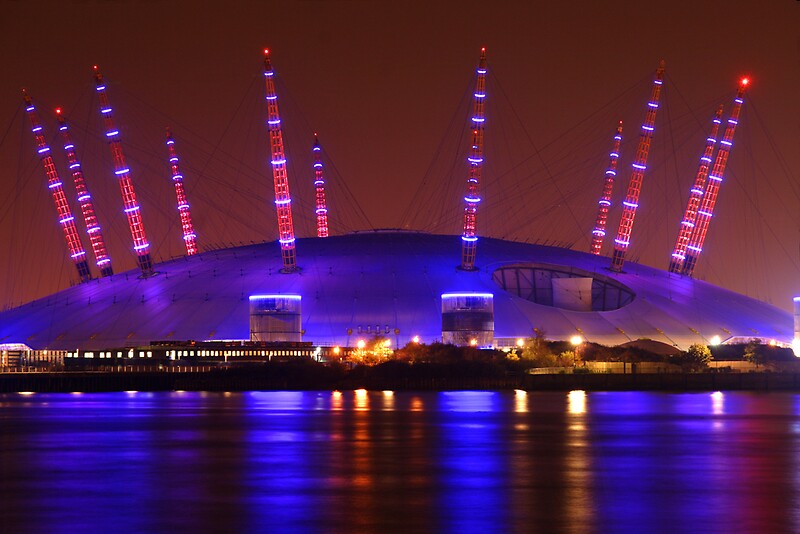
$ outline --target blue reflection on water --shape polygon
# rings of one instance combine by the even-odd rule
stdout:
[[[335,392],[143,393],[0,395],[0,532],[154,531],[472,531],[669,532],[797,532],[800,528],[800,397],[796,394],[717,393],[590,393],[458,392],[436,393]]]
[[[509,394],[504,393],[481,391],[440,392],[436,426],[439,430],[438,451],[440,496],[438,500],[441,516],[439,520],[444,531],[461,532],[504,531],[507,527],[504,511],[509,498],[507,494],[506,444],[502,441],[499,429],[501,418],[497,416],[505,408],[500,398]]]
[[[315,522],[314,514],[320,507],[315,490],[317,486],[311,467],[315,453],[315,443],[326,439],[324,433],[318,432],[315,424],[309,424],[308,418],[315,419],[312,411],[316,400],[312,395],[301,392],[252,392],[243,394],[245,413],[245,428],[242,436],[243,446],[241,482],[246,490],[243,496],[247,504],[248,523],[268,532],[277,531],[281,528],[296,529]]]

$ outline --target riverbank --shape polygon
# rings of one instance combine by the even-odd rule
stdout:
[[[129,372],[64,372],[0,373],[0,393],[39,392],[170,391],[327,390],[413,390],[424,391],[447,390],[496,390],[559,391],[579,390],[592,391],[715,391],[719,390],[784,391],[800,391],[800,373],[776,372],[744,373],[706,373],[566,374],[487,374],[478,366],[421,365],[386,368],[356,368],[352,370],[318,365],[274,364],[266,366],[231,368],[192,369],[179,372],[152,370]]]

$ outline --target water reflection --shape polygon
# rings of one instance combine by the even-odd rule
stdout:
[[[515,390],[514,395],[515,402],[514,405],[514,411],[517,413],[528,413],[528,395],[526,391],[522,390]]]
[[[569,413],[574,414],[582,414],[586,412],[586,395],[585,391],[579,390],[573,390],[568,393],[568,409]]]
[[[587,395],[585,391],[579,390],[569,391],[567,398],[567,409],[568,415],[565,442],[564,483],[566,488],[565,492],[570,511],[566,516],[568,520],[568,529],[572,532],[589,532],[593,530],[595,506],[593,497],[592,462],[590,454],[591,450],[587,425]]]
[[[439,530],[450,532],[487,532],[493,530],[501,532],[508,530],[507,503],[509,499],[507,481],[508,444],[501,436],[503,394],[489,391],[440,392],[436,426],[439,431],[439,438],[435,444],[440,472],[436,485],[439,489],[437,504],[439,519]]]
[[[724,403],[725,395],[720,391],[716,391],[710,395],[712,403],[712,411],[713,415],[724,415]]]
[[[394,410],[394,400],[395,400],[393,391],[387,391],[389,390],[381,392],[383,393],[383,410]]]
[[[369,409],[369,396],[367,390],[363,389],[355,390],[355,409],[359,411],[364,411]]]
[[[712,393],[673,394],[632,392],[618,393],[459,392],[425,393],[359,390],[326,392],[35,394],[0,395],[0,449],[2,453],[0,496],[0,530],[11,532],[94,531],[360,531],[592,531],[800,532],[800,396],[792,394]]]

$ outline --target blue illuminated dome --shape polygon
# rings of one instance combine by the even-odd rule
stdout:
[[[442,339],[442,294],[474,292],[493,295],[494,346],[513,346],[517,338],[534,336],[534,328],[550,339],[569,339],[578,334],[588,341],[614,345],[645,337],[684,349],[693,343],[707,343],[715,335],[723,340],[739,336],[792,341],[793,317],[781,309],[698,280],[627,262],[623,274],[608,271],[608,258],[560,248],[481,238],[475,271],[459,270],[461,237],[407,232],[373,231],[332,237],[297,239],[298,272],[282,274],[280,248],[275,242],[211,251],[158,264],[158,275],[142,279],[138,269],[81,284],[0,314],[0,343],[21,342],[38,349],[96,348],[141,345],[156,340],[204,340],[249,339],[250,296],[291,295],[302,298],[302,339],[320,344],[355,346],[358,340],[378,335],[390,338],[394,346],[403,346],[417,336],[425,343]]]

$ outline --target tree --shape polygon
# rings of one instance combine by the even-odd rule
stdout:
[[[753,340],[746,344],[744,350],[743,356],[744,360],[749,362],[755,364],[758,369],[759,364],[763,364],[765,359],[763,354],[759,349],[759,345],[758,340]]]
[[[538,329],[534,329],[534,337],[527,339],[519,355],[521,359],[533,361],[539,367],[550,367],[555,365],[555,356],[551,350],[545,338],[544,332]]]
[[[557,366],[562,367],[575,367],[579,363],[579,359],[577,351],[565,351],[560,353],[557,358]]]
[[[390,340],[382,336],[376,336],[369,341],[359,340],[357,347],[349,356],[348,360],[353,363],[361,365],[376,365],[389,360],[393,353]]]
[[[711,350],[706,345],[700,344],[693,344],[688,349],[684,357],[684,364],[690,371],[698,371],[707,367],[712,358]]]

